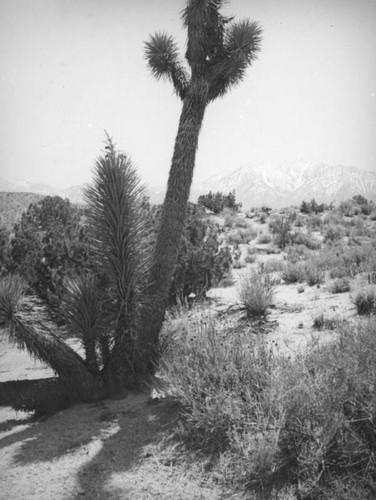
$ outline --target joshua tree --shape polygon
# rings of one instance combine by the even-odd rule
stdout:
[[[243,79],[246,69],[256,57],[259,51],[262,31],[258,23],[245,20],[237,22],[219,12],[225,0],[188,0],[182,14],[183,23],[187,30],[187,49],[185,55],[189,68],[184,66],[179,57],[177,45],[172,37],[164,33],[153,34],[145,44],[145,57],[154,76],[158,79],[164,78],[171,81],[177,94],[183,103],[164,203],[159,231],[155,249],[149,287],[149,293],[156,299],[156,306],[153,314],[144,316],[142,330],[145,334],[145,343],[149,352],[155,350],[167,303],[169,289],[172,279],[184,223],[194,168],[199,135],[207,105],[219,97],[224,96],[231,87],[237,84]]]

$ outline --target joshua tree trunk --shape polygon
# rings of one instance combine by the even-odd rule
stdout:
[[[192,181],[199,135],[208,101],[208,83],[202,78],[192,82],[183,103],[168,182],[167,190],[163,206],[162,213],[154,255],[154,260],[151,275],[149,292],[154,301],[153,313],[145,316],[141,330],[144,335],[143,343],[147,353],[155,349],[158,341],[158,335],[162,325],[167,304],[169,292],[178,255],[179,246],[186,216],[187,204],[189,197]]]
[[[144,315],[141,332],[144,351],[144,361],[153,360],[167,304],[169,290],[172,280],[185,220],[194,167],[199,134],[207,104],[222,96],[234,85],[241,81],[247,68],[255,58],[259,49],[261,30],[260,25],[248,21],[232,22],[233,18],[222,15],[220,10],[225,0],[187,0],[185,8],[182,13],[182,19],[187,31],[187,45],[185,57],[190,68],[188,70],[181,62],[177,45],[172,37],[164,33],[155,33],[145,45],[145,55],[152,73],[157,79],[166,78],[173,84],[176,94],[184,101],[175,146],[154,256],[154,260],[150,280],[149,292],[155,302],[154,312]]]

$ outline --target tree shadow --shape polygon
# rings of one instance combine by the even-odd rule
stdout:
[[[175,426],[178,419],[179,409],[171,400],[164,400],[154,405],[149,405],[145,402],[139,406],[119,413],[115,416],[113,422],[117,427],[118,431],[104,441],[101,451],[82,467],[78,475],[80,486],[80,493],[76,498],[105,498],[124,500],[127,496],[127,484],[121,481],[121,488],[116,489],[116,485],[112,485],[110,494],[106,487],[114,477],[121,478],[121,473],[129,471],[149,455],[148,450],[148,445],[157,444],[167,432]],[[128,484],[130,498],[133,497],[131,488]]]
[[[51,461],[74,454],[78,455],[77,485],[79,489],[68,498],[108,498],[106,486],[113,475],[128,471],[138,464],[145,454],[145,446],[158,442],[162,435],[176,423],[179,409],[173,404],[163,402],[152,405],[148,405],[148,395],[142,395],[130,395],[124,400],[107,400],[93,404],[80,404],[45,419],[30,423],[30,419],[21,422],[20,428],[12,427],[11,432],[0,439],[0,448],[8,447],[17,444],[12,460],[14,465],[24,465],[34,463]],[[125,498],[123,488],[117,493],[111,487],[111,498]]]

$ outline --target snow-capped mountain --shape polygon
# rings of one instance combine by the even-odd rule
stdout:
[[[338,203],[359,194],[376,202],[376,172],[338,165],[334,166],[304,162],[298,163],[287,163],[252,165],[248,164],[224,176],[214,176],[201,183],[193,184],[191,192],[191,200],[196,201],[198,196],[210,191],[227,193],[235,189],[237,201],[241,201],[244,209],[265,205],[275,208],[299,204],[304,200],[309,201],[314,197],[318,203]]]
[[[208,193],[209,191],[227,193],[235,189],[237,201],[242,202],[244,209],[265,205],[276,208],[299,204],[304,200],[309,201],[314,197],[318,203],[338,203],[358,194],[376,202],[376,171],[367,171],[356,168],[339,165],[315,164],[307,162],[285,163],[267,163],[255,165],[247,164],[234,171],[227,174],[217,174],[202,182],[192,184],[190,200],[196,202],[199,195]],[[48,195],[58,195],[64,198],[68,198],[74,203],[82,203],[83,197],[83,186],[75,186],[60,190],[44,184],[15,183],[0,178],[0,191],[30,192]],[[157,204],[163,202],[165,186],[159,187],[149,186],[150,201]]]

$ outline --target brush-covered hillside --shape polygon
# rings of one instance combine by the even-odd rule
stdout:
[[[31,203],[35,203],[41,200],[44,196],[40,194],[25,192],[0,192],[0,224],[8,229],[12,228],[15,223],[20,219],[22,212],[26,210]]]

